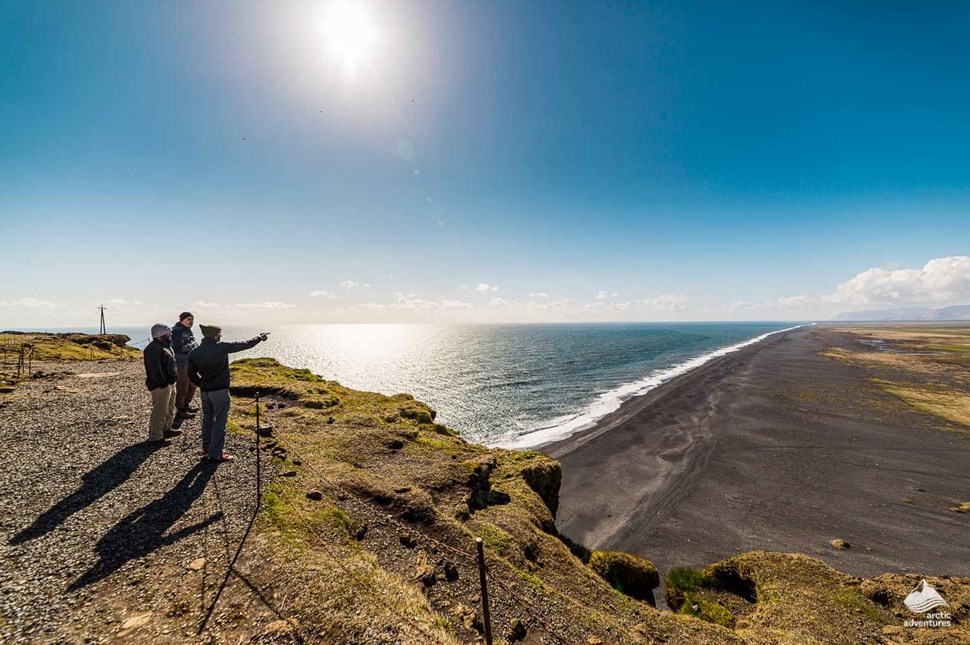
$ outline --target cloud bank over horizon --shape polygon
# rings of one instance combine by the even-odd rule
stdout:
[[[399,290],[384,281],[347,280],[284,299],[254,299],[236,302],[202,298],[168,303],[112,294],[103,300],[112,324],[125,326],[169,320],[183,310],[192,310],[199,318],[235,324],[430,322],[457,323],[733,320],[826,320],[848,310],[869,309],[875,310],[909,306],[940,307],[957,304],[970,304],[970,255],[932,258],[919,268],[895,266],[869,268],[834,286],[829,293],[784,295],[768,301],[733,300],[720,305],[672,292],[635,296],[604,288],[591,293],[557,293],[551,289],[524,290],[520,296],[487,282],[456,286],[452,293],[429,293]],[[42,295],[0,300],[0,325],[7,327],[91,326],[96,305],[87,306],[77,300]]]

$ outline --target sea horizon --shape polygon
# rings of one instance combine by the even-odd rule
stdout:
[[[810,323],[790,321],[738,322],[708,322],[406,323],[335,323],[278,325],[268,342],[233,358],[271,357],[288,366],[307,369],[349,387],[386,394],[409,393],[438,410],[437,421],[455,429],[466,439],[494,447],[525,448],[559,440],[589,428],[624,402],[651,391],[663,383],[723,355],[764,339],[768,335]],[[107,332],[130,336],[130,345],[143,349],[149,340],[146,326],[109,326]],[[267,328],[246,325],[224,326],[225,340],[239,340],[256,335]],[[96,333],[97,328],[50,327],[18,329],[27,332]]]

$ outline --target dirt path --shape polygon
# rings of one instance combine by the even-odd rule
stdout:
[[[140,636],[152,633],[157,640],[195,640],[196,628],[225,573],[226,566],[249,523],[255,507],[253,451],[237,437],[229,436],[227,450],[237,456],[237,462],[215,468],[199,462],[199,420],[185,422],[183,435],[164,448],[146,444],[149,403],[139,362],[83,362],[34,367],[64,375],[33,380],[6,397],[0,412],[0,452],[5,460],[0,476],[0,642],[98,642],[126,637],[137,629]]]

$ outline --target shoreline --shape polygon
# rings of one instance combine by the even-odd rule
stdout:
[[[572,437],[595,429],[626,406],[644,397],[683,376],[704,367],[712,362],[763,342],[776,335],[815,325],[817,323],[804,323],[798,325],[766,333],[740,342],[713,350],[652,373],[637,380],[622,385],[601,394],[581,412],[574,414],[564,422],[553,426],[535,429],[512,440],[500,443],[494,446],[509,449],[542,449],[551,445],[566,442]],[[610,407],[598,414],[592,411],[602,407]]]
[[[961,575],[970,571],[962,546],[968,517],[946,510],[966,492],[965,477],[960,476],[970,452],[970,442],[962,435],[941,431],[940,419],[913,409],[864,378],[856,368],[816,353],[830,346],[866,347],[827,326],[795,329],[714,360],[628,402],[588,430],[561,441],[546,444],[539,449],[562,463],[563,477],[557,526],[561,533],[588,548],[621,550],[651,558],[660,570],[699,565],[751,550],[786,551],[827,558],[830,564],[857,576],[917,569],[929,574]],[[856,546],[846,551],[835,550],[829,543],[839,537]]]

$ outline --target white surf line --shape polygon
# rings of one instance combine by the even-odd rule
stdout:
[[[557,419],[552,426],[536,429],[496,445],[499,447],[513,449],[527,448],[563,439],[577,432],[591,428],[602,418],[620,408],[623,402],[632,398],[643,395],[669,380],[700,367],[714,359],[721,357],[762,341],[773,335],[790,331],[816,323],[807,323],[767,333],[730,346],[721,348],[683,362],[602,394],[581,413]]]

